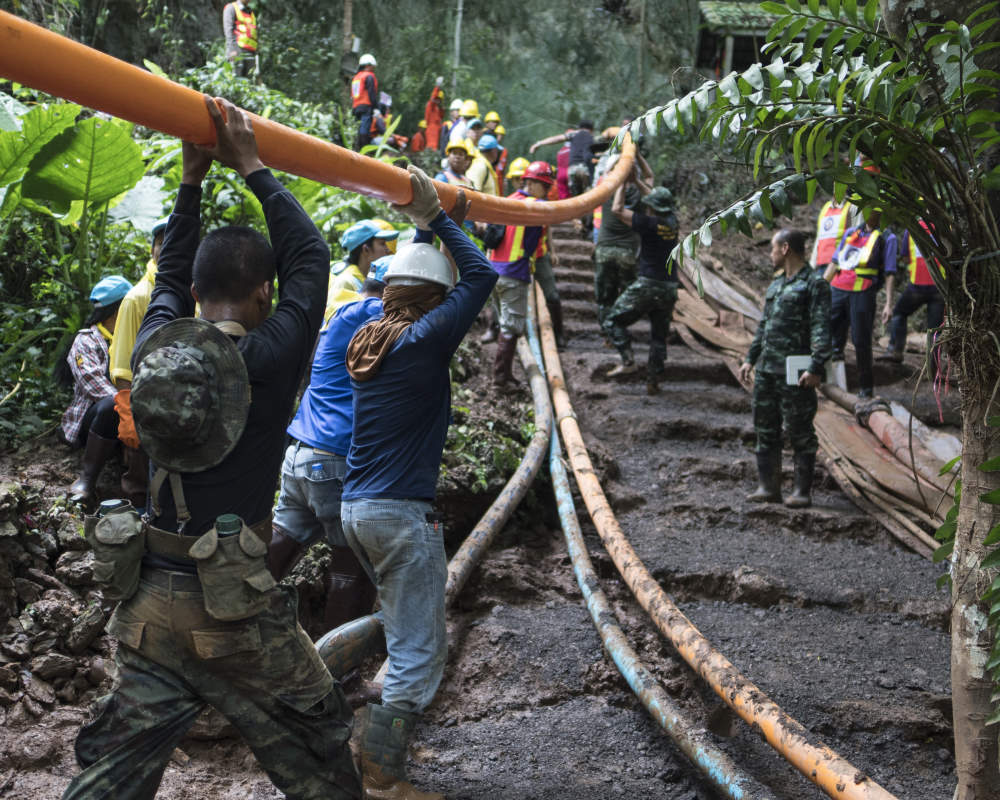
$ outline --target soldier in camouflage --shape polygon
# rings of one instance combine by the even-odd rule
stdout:
[[[787,428],[794,453],[795,489],[784,503],[791,507],[809,507],[818,442],[812,422],[817,410],[816,391],[831,355],[830,320],[831,291],[826,281],[816,275],[805,260],[805,236],[800,232],[782,228],[772,238],[770,255],[772,263],[780,272],[767,290],[763,314],[747,356],[739,371],[739,379],[745,383],[756,365],[753,395],[753,418],[757,437],[756,454],[760,486],[747,499],[752,502],[779,502],[781,498],[781,447],[782,417]],[[794,355],[811,355],[811,364],[795,386],[786,383],[786,358]]]

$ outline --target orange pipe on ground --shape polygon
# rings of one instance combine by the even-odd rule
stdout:
[[[667,636],[682,657],[741,718],[762,734],[768,743],[805,776],[833,798],[848,800],[895,800],[894,796],[814,737],[736,669],[700,632],[673,603],[644,565],[624,534],[609,504],[594,470],[576,419],[566,387],[550,318],[540,289],[536,286],[536,309],[540,324],[543,353],[557,420],[569,457],[579,490],[605,548],[632,592],[663,634]]]
[[[0,75],[31,87],[196,144],[211,145],[216,135],[200,93],[73,41],[0,10]],[[252,114],[261,159],[269,167],[393,203],[406,204],[413,197],[408,172]],[[622,158],[599,187],[577,197],[550,203],[527,203],[467,191],[470,204],[467,219],[508,224],[551,224],[579,217],[604,202],[630,172],[634,157],[634,147],[630,140],[624,144]],[[455,203],[457,188],[435,181],[442,204],[449,211]]]

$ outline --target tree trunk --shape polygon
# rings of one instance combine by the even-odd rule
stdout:
[[[954,551],[952,557],[953,600],[951,654],[952,689],[957,785],[953,800],[1000,800],[1000,764],[998,760],[998,726],[985,727],[984,723],[991,712],[992,678],[985,670],[994,635],[987,625],[988,609],[981,600],[993,577],[978,567],[984,555],[983,541],[989,531],[1000,519],[1000,506],[981,502],[979,495],[1000,487],[1000,472],[981,472],[977,466],[1000,454],[1000,428],[985,426],[984,421],[992,386],[984,387],[963,385],[963,438],[962,489]],[[988,412],[1000,415],[1000,409],[995,402]]]
[[[343,59],[351,50],[353,43],[353,0],[344,0],[343,13],[341,57],[341,63],[343,66]],[[344,108],[350,109],[352,100],[350,90],[350,83],[342,81]],[[344,146],[348,146],[346,142]]]

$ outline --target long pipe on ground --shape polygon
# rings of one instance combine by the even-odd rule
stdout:
[[[573,410],[565,384],[550,318],[540,293],[536,288],[536,305],[541,325],[543,350],[556,416],[569,456],[578,487],[601,539],[620,573],[640,604],[685,660],[738,715],[762,734],[766,741],[797,769],[831,797],[852,800],[895,800],[893,795],[814,737],[736,669],[697,629],[672,602],[639,558],[625,536],[598,481]]]
[[[519,344],[533,396],[535,431],[518,467],[503,489],[449,562],[445,597],[446,607],[451,605],[498,533],[504,526],[531,486],[547,454],[552,425],[552,413],[545,379],[522,339]],[[321,637],[315,645],[334,678],[341,678],[379,649],[383,642],[381,621],[374,615],[369,615],[345,624]],[[376,683],[384,677],[387,661],[378,672]]]
[[[734,800],[773,800],[773,795],[753,778],[747,775],[724,753],[716,747],[705,733],[682,713],[656,678],[645,666],[629,643],[606,596],[601,589],[599,579],[593,567],[580,527],[567,474],[561,459],[562,452],[554,424],[550,421],[553,427],[549,448],[549,467],[562,527],[576,578],[595,626],[609,655],[642,704],[678,747],[723,795]],[[533,322],[528,323],[528,337],[532,355],[537,364],[542,364],[542,355]]]
[[[31,87],[196,144],[212,146],[216,134],[201,93],[114,58],[0,10],[0,75]],[[250,113],[262,161],[273,168],[397,204],[409,203],[413,195],[407,171],[353,152]],[[548,203],[529,203],[468,191],[468,219],[508,224],[549,224],[580,217],[605,201],[632,170],[635,149],[630,139],[623,144],[622,157],[600,186],[574,198]],[[435,181],[443,207],[450,211],[456,201],[457,187]]]

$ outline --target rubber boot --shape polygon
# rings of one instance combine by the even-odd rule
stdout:
[[[635,373],[639,370],[635,362],[633,354],[630,348],[626,348],[619,350],[622,359],[622,363],[612,369],[607,373],[607,377],[614,378]]]
[[[376,589],[359,561],[350,547],[331,547],[331,563],[326,576],[326,585],[327,597],[324,615],[324,629],[330,631],[354,619],[371,613],[375,602]]]
[[[497,340],[499,333],[499,325],[494,308],[488,304],[484,310],[484,315],[487,326],[486,330],[481,336],[479,340],[482,343],[491,343]]]
[[[75,482],[69,487],[68,494],[71,502],[87,505],[93,501],[95,489],[98,477],[105,463],[115,455],[119,442],[117,438],[107,439],[90,431],[87,437],[83,458],[81,473]]]
[[[369,704],[360,745],[360,767],[362,775],[363,797],[367,800],[444,800],[444,794],[422,792],[406,780],[407,747],[419,715],[400,711],[388,706]]]
[[[548,308],[552,322],[553,330],[558,350],[563,351],[566,346],[566,340],[564,331],[562,307],[560,300],[555,300],[547,303]]]
[[[148,471],[149,467],[148,458],[142,450],[123,445],[123,459],[125,468],[121,480],[121,486],[124,497],[129,500],[136,509],[142,509],[146,508],[148,485]]]
[[[305,552],[306,548],[296,540],[283,531],[279,526],[272,526],[272,538],[266,556],[266,564],[274,579],[279,581],[289,573]]]
[[[816,455],[812,453],[795,453],[794,458],[794,492],[783,501],[785,505],[792,508],[805,508],[811,506],[811,491],[814,475]]]
[[[748,502],[781,502],[781,455],[780,450],[759,452],[756,455],[759,483],[758,488],[746,498]]]
[[[493,370],[493,385],[499,389],[516,388],[519,384],[512,372],[513,361],[516,350],[517,337],[511,337],[501,332],[497,340],[497,347]]]

